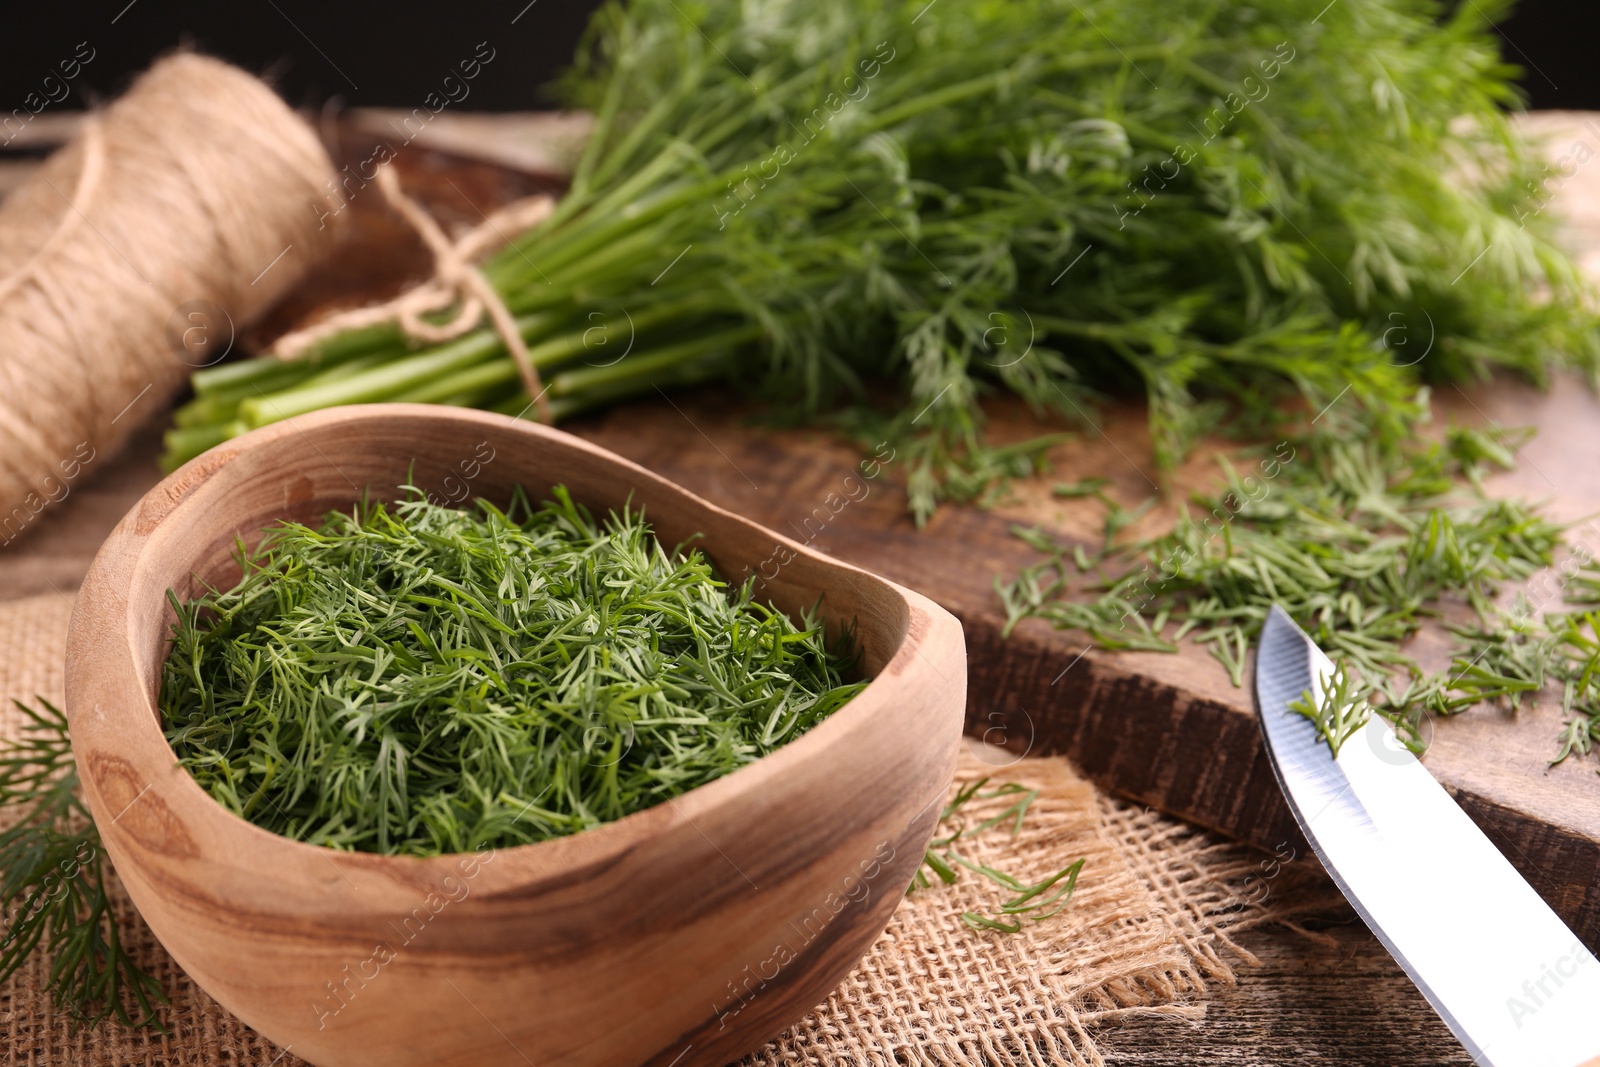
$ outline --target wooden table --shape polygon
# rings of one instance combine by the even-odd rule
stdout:
[[[1035,557],[1005,531],[1012,520],[1044,523],[1066,539],[1096,540],[1099,518],[1088,505],[1052,500],[1046,478],[1019,485],[1013,498],[992,512],[947,507],[924,532],[908,523],[893,467],[869,497],[835,512],[817,511],[859,458],[851,448],[818,432],[763,430],[723,394],[701,393],[628,405],[566,427],[651,467],[712,500],[932,595],[964,619],[973,666],[969,721],[975,730],[1018,750],[1069,752],[1091,776],[1123,793],[1266,846],[1295,833],[1262,758],[1246,698],[1205,654],[1168,657],[1091,652],[1078,661],[1083,639],[1035,625],[1002,642],[991,582]],[[1328,1064],[1466,1064],[1469,1060],[1379,944],[1347,912],[1329,916],[1325,945],[1288,930],[1257,930],[1240,940],[1263,964],[1242,970],[1239,986],[1215,994],[1201,1022],[1133,1018],[1099,1036],[1111,1063],[1278,1064],[1308,1058]],[[1562,882],[1542,887],[1562,910],[1599,930],[1600,784],[1590,764],[1571,763],[1546,775],[1541,764],[1552,726],[1532,714],[1511,733],[1486,715],[1444,729],[1431,763],[1525,870],[1562,868]],[[76,588],[99,541],[159,475],[154,466],[163,414],[157,414],[122,456],[109,460],[14,544],[0,549],[0,599]],[[1497,483],[1501,491],[1556,497],[1565,518],[1600,500],[1600,401],[1571,388],[1546,395],[1504,386],[1443,397],[1444,405],[1469,420],[1566,426],[1527,447],[1522,469]],[[1137,406],[1107,411],[1101,423],[1052,453],[1062,479],[1104,473],[1130,504],[1146,495],[1150,456]],[[489,203],[539,187],[547,178],[424,155],[413,166],[419,181],[441,166],[455,178],[449,188]],[[1019,406],[1000,402],[990,414],[1003,435],[1021,437],[1042,430]],[[453,131],[452,152],[512,142],[527,156],[530,140]],[[1206,739],[1212,759],[1177,758],[1176,739]],[[1574,243],[1600,249],[1600,230],[1580,215]],[[303,297],[274,317],[283,326],[317,301]],[[323,294],[351,286],[334,268],[318,281]],[[1202,456],[1177,476],[1180,484],[1201,478]],[[1467,758],[1484,745],[1509,746],[1489,759]],[[1577,129],[1576,119],[1539,118],[1548,127]],[[442,192],[430,206],[445,214],[450,206]],[[503,134],[521,119],[487,124]],[[1600,185],[1600,173],[1579,177]]]

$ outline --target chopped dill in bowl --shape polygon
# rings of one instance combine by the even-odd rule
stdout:
[[[804,733],[859,692],[865,682],[845,682],[854,637],[846,633],[830,649],[818,619],[796,622],[718,579],[701,551],[660,545],[640,511],[626,509],[598,522],[559,485],[536,507],[519,488],[505,512],[481,500],[470,510],[431,504],[416,494],[393,506],[367,502],[316,527],[288,523],[272,528],[254,552],[240,552],[244,575],[236,586],[181,604],[159,696],[167,736],[182,765],[224,806],[257,825],[289,838],[341,849],[424,856],[530,843],[581,831],[670,799],[748,764]]]

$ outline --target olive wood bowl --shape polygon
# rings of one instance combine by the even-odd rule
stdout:
[[[881,932],[921,861],[953,774],[966,697],[964,637],[955,618],[923,596],[816,552],[713,505],[635,464],[560,431],[496,415],[435,405],[345,406],[289,420],[234,439],[193,460],[153,488],[118,525],[95,559],[72,614],[67,667],[67,713],[87,803],[128,893],[162,944],[201,988],[267,1038],[322,1067],[346,1065],[720,1065],[760,1046],[823,1001]],[[275,520],[315,521],[371,492],[390,497],[406,479],[448,501],[480,496],[503,504],[519,483],[537,500],[558,482],[599,516],[633,498],[669,546],[693,536],[725,577],[775,571],[760,595],[790,614],[817,603],[833,626],[855,619],[869,686],[834,715],[778,752],[669,802],[573,836],[530,845],[427,858],[347,852],[291,841],[239,819],[214,800],[179,765],[161,730],[157,688],[174,618],[166,593],[190,599],[207,583],[236,581],[235,537],[252,543]]]

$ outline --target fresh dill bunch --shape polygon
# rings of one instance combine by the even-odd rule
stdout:
[[[112,1016],[125,1026],[161,1029],[157,1005],[167,1003],[157,979],[141,970],[125,949],[120,923],[108,893],[108,867],[94,823],[82,801],[64,714],[42,699],[38,710],[16,702],[24,718],[19,735],[0,744],[0,863],[0,983],[15,975],[37,952],[50,957],[47,987],[56,1006],[64,1009],[73,1024],[92,1027]]]
[[[159,696],[167,738],[198,784],[234,813],[288,838],[339,849],[429,855],[529,843],[578,832],[671,799],[754,761],[807,731],[855,695],[866,683],[847,681],[853,632],[827,646],[822,625],[809,617],[799,624],[754,599],[750,582],[734,590],[718,579],[702,552],[658,544],[642,513],[626,508],[599,522],[560,486],[538,507],[519,489],[504,512],[481,500],[471,511],[428,503],[416,489],[393,507],[368,501],[320,525],[281,524],[240,559],[243,575],[236,585],[181,604]]]
[[[1509,122],[1517,97],[1490,25],[1504,3],[1445,4],[1436,0],[1159,0],[944,0],[633,0],[598,12],[559,95],[596,115],[593,130],[557,211],[483,267],[519,319],[557,418],[678,384],[725,379],[815,420],[893,396],[912,510],[924,520],[942,498],[979,499],[1019,465],[986,445],[981,397],[1007,390],[1042,412],[1082,422],[1104,393],[1143,393],[1159,462],[1174,464],[1201,430],[1227,415],[1269,433],[1280,411],[1319,410],[1336,398],[1403,426],[1418,381],[1456,381],[1508,366],[1536,380],[1566,360],[1594,372],[1600,352],[1584,281],[1553,243],[1539,183],[1547,175]],[[168,466],[254,425],[332,404],[403,399],[527,411],[515,367],[488,331],[415,353],[390,329],[340,336],[299,364],[267,360],[203,370],[168,442]]]

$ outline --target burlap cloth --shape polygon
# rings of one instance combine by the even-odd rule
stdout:
[[[997,750],[964,753],[959,780],[987,776],[1041,790],[1018,836],[995,829],[961,847],[965,855],[1031,881],[1082,857],[1086,860],[1070,907],[1016,935],[970,929],[959,920],[962,912],[992,910],[1005,893],[971,874],[952,886],[939,885],[908,895],[872,951],[825,1003],[746,1062],[753,1065],[925,1065],[943,1067],[1101,1065],[1092,1035],[1095,1026],[1131,1013],[1193,1017],[1203,1012],[1207,987],[1234,982],[1234,964],[1254,961],[1231,937],[1248,926],[1288,918],[1281,894],[1263,892],[1263,854],[1224,842],[1164,816],[1111,799],[1078,777],[1065,761],[1053,758],[1015,759]],[[188,980],[122,898],[132,954],[171,994],[167,1034],[128,1031],[112,1023],[76,1034],[45,992],[46,963],[39,958],[0,988],[0,1065],[118,1067],[129,1065],[297,1067],[301,1062],[252,1032]],[[10,735],[18,720],[10,699],[62,701],[65,634],[72,600],[55,594],[0,603],[0,735]]]

